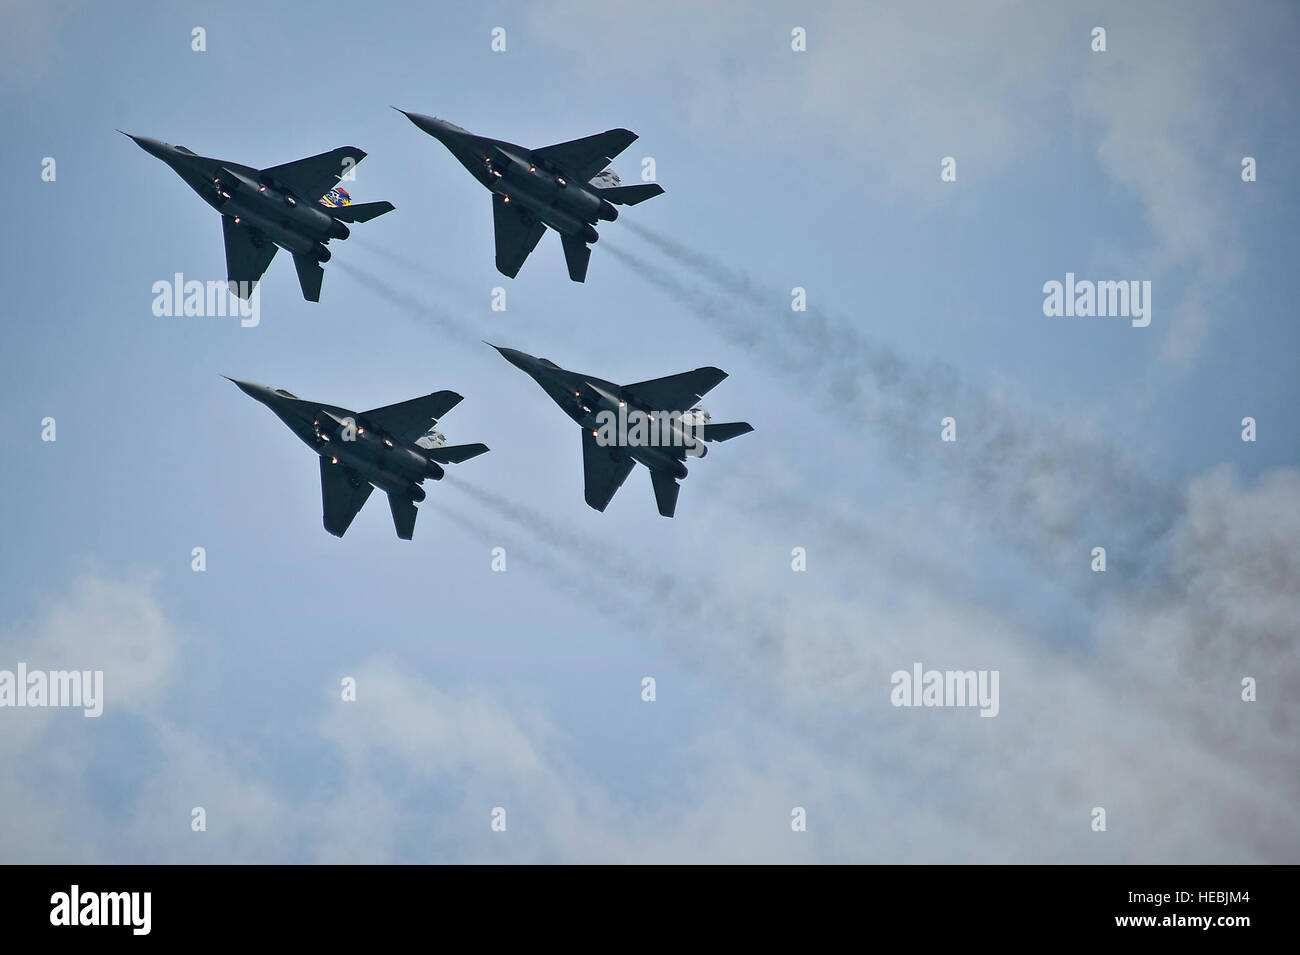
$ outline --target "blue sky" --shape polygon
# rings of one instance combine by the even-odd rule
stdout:
[[[104,667],[106,715],[1,711],[15,768],[0,790],[0,857],[25,861],[1296,861],[1294,702],[1298,514],[1296,387],[1294,10],[1284,4],[1086,7],[941,4],[916,12],[849,4],[342,5],[299,10],[253,4],[141,4],[133,15],[91,4],[10,3],[0,17],[10,225],[3,242],[9,326],[0,385],[8,421],[0,665]],[[349,189],[355,201],[391,200],[398,208],[335,244],[319,305],[303,302],[287,255],[275,260],[262,285],[261,323],[152,315],[154,281],[225,276],[218,219],[172,172],[117,133],[118,128],[261,168],[347,144],[369,151]],[[387,107],[392,104],[533,147],[626,125],[642,137],[613,165],[627,184],[651,156],[667,194],[603,225],[584,286],[568,281],[558,239],[548,234],[514,281],[493,269],[490,199],[440,145]],[[634,473],[604,515],[585,507],[577,429],[480,337],[620,382],[716,364],[731,374],[704,402],[717,420],[749,420],[757,429],[692,466],[673,521],[658,517],[645,473]],[[451,473],[515,509],[489,505],[452,481],[429,485],[413,542],[400,542],[377,495],[340,541],[322,531],[317,466],[286,428],[219,376],[251,379],[359,410],[450,387],[466,398],[440,425],[452,443],[485,441],[493,450]],[[1002,670],[1001,715],[890,708],[889,673],[912,664]],[[1152,281],[1153,322],[1044,317],[1042,285],[1065,276]],[[1087,570],[1094,545],[1112,547],[1114,571]],[[1257,704],[1237,698],[1242,676],[1263,678]],[[1087,813],[1101,804],[1114,825],[1094,834]],[[896,377],[873,376],[869,357],[890,356]],[[343,676],[358,678],[358,702],[338,700]],[[793,806],[809,809],[808,832],[789,831]],[[938,441],[945,414],[959,422],[954,446]],[[190,832],[191,807],[208,809],[208,832]],[[488,830],[493,806],[507,807],[507,833]],[[939,182],[941,157],[957,158],[957,182]],[[1257,157],[1259,181],[1241,182],[1241,157]],[[1145,516],[1169,513],[1163,535],[1146,534]],[[793,287],[807,289],[809,313],[789,310]],[[1095,25],[1107,27],[1107,52],[1088,48]],[[1258,420],[1259,441],[1240,441],[1244,416]],[[793,547],[808,550],[808,572],[791,572]],[[642,677],[657,679],[657,702],[640,700]],[[39,440],[44,417],[57,419],[57,442]],[[790,50],[793,27],[807,28],[808,50]],[[207,571],[189,569],[194,546],[206,548]]]

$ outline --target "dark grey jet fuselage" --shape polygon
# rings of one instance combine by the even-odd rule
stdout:
[[[614,221],[618,215],[617,205],[633,205],[664,192],[656,182],[621,187],[607,164],[638,137],[627,129],[612,129],[589,137],[533,150],[500,140],[478,136],[441,119],[401,110],[421,130],[438,139],[481,184],[493,193],[497,269],[513,279],[548,226],[560,234],[571,279],[584,282],[592,243],[599,239],[594,223],[600,220]]]
[[[659,511],[665,517],[673,517],[679,488],[677,481],[688,476],[684,460],[687,455],[703,457],[708,449],[691,440],[692,435],[705,442],[724,441],[754,430],[747,422],[709,424],[708,413],[695,404],[728,375],[711,365],[676,375],[622,386],[596,377],[563,369],[548,359],[537,358],[517,350],[493,345],[509,362],[529,374],[582,430],[586,503],[602,512],[637,462],[649,468]],[[656,444],[601,443],[602,424],[626,415],[630,408],[661,422],[665,433]]]
[[[293,254],[304,298],[318,302],[323,272],[320,265],[332,257],[327,244],[331,239],[346,239],[350,233],[347,223],[366,222],[395,208],[387,201],[331,206],[321,201],[367,153],[355,147],[341,147],[333,151],[264,170],[198,155],[184,147],[125,133],[148,153],[168,164],[203,200],[222,214],[227,261],[227,278],[234,293],[247,299],[279,247]]]
[[[230,378],[244,392],[268,407],[306,444],[320,456],[324,528],[341,538],[375,486],[387,493],[398,537],[411,540],[416,516],[416,503],[426,498],[421,483],[428,477],[439,481],[444,475],[443,464],[461,462],[489,450],[484,444],[449,446],[434,425],[463,398],[452,391],[443,391],[359,414],[337,406],[301,399],[283,390]]]

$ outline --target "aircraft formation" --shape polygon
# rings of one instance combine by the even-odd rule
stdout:
[[[188,148],[124,132],[147,153],[164,162],[221,215],[229,288],[237,296],[248,299],[280,248],[292,254],[303,298],[318,303],[331,240],[347,240],[351,225],[368,222],[396,208],[389,201],[354,202],[340,183],[367,153],[351,145],[265,169],[199,155]],[[575,140],[535,149],[476,135],[443,119],[398,109],[421,130],[438,140],[492,194],[496,269],[514,279],[548,227],[559,234],[571,280],[584,283],[598,221],[616,221],[620,205],[634,205],[665,192],[656,182],[623,186],[609,164],[638,137],[622,127]],[[509,363],[529,374],[581,429],[586,504],[602,513],[638,462],[647,468],[660,515],[673,518],[688,456],[704,457],[707,443],[725,441],[753,430],[747,422],[713,423],[698,401],[728,375],[713,366],[622,386],[507,347],[492,345]],[[398,538],[411,540],[425,479],[441,480],[447,464],[458,464],[489,451],[483,443],[448,445],[437,424],[463,398],[449,389],[363,412],[298,397],[285,390],[230,378],[238,388],[268,408],[319,456],[324,526],[330,534],[342,537],[375,488],[386,492]]]

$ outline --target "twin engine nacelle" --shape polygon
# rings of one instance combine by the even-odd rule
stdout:
[[[603,220],[610,221],[614,221],[618,218],[619,212],[617,208],[607,200],[601,199],[599,209],[597,213],[597,218]]]
[[[423,488],[416,484],[412,484],[408,489],[408,497],[414,502],[418,503],[423,501],[426,497],[426,493]]]
[[[329,231],[330,238],[344,240],[350,236],[350,229],[346,224],[336,219],[332,219]]]
[[[432,461],[428,461],[427,466],[427,475],[434,480],[441,480],[445,475],[445,470],[439,463]],[[423,491],[421,491],[421,499],[423,496]]]

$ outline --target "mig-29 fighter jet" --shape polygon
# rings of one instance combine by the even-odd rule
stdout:
[[[366,222],[395,208],[387,201],[354,204],[338,183],[367,153],[355,147],[347,147],[262,170],[198,155],[187,148],[125,133],[151,155],[167,163],[191,188],[222,215],[228,282],[233,293],[247,300],[280,246],[293,254],[303,296],[307,301],[318,302],[324,272],[320,265],[331,258],[328,240],[348,238],[348,223]]]
[[[319,455],[323,503],[323,525],[328,532],[341,538],[375,486],[387,492],[398,538],[411,540],[417,513],[416,504],[427,496],[420,485],[426,477],[440,480],[445,474],[442,464],[461,462],[490,450],[482,443],[448,446],[435,424],[463,398],[452,391],[442,391],[358,414],[336,406],[300,399],[285,390],[229,379],[247,394],[267,406],[307,445]]]
[[[678,480],[686,476],[685,456],[703,457],[708,451],[702,442],[725,441],[754,430],[748,422],[710,423],[709,413],[695,403],[728,375],[716,367],[703,367],[684,373],[623,386],[601,379],[563,369],[547,359],[540,359],[517,350],[493,345],[509,362],[529,374],[566,413],[581,426],[586,503],[602,513],[638,461],[649,469],[660,515],[673,517],[679,490]]]
[[[534,149],[475,135],[444,120],[398,109],[425,132],[439,140],[476,179],[493,193],[493,203],[497,269],[513,279],[549,225],[560,234],[571,280],[585,282],[591,246],[599,237],[592,224],[599,220],[615,221],[619,213],[614,205],[633,205],[665,192],[657,182],[620,186],[618,177],[606,165],[638,138],[633,132],[619,128],[572,141]]]

